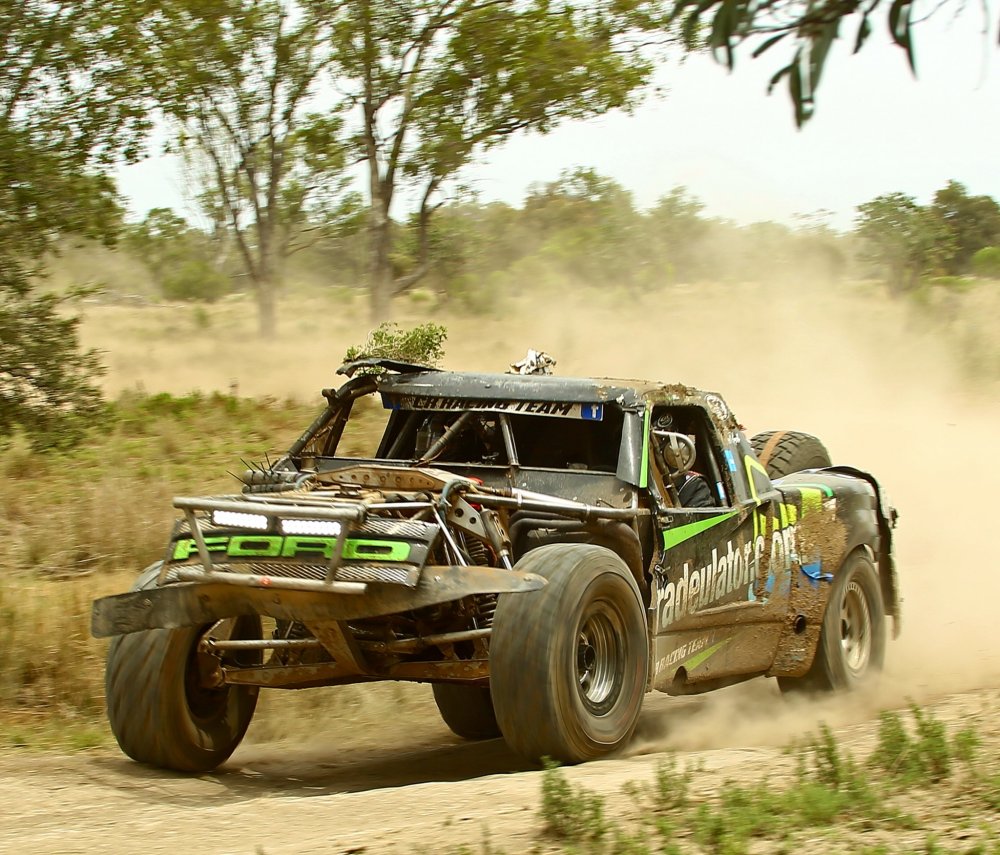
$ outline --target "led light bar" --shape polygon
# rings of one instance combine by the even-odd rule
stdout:
[[[215,510],[212,514],[212,520],[215,525],[260,530],[266,530],[269,526],[267,517],[260,514]]]
[[[283,519],[280,524],[283,534],[305,535],[336,536],[340,534],[342,527],[340,522],[334,521],[299,519]]]

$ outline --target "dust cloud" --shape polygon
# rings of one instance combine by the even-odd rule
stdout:
[[[785,742],[824,721],[838,725],[866,719],[879,709],[1000,682],[1000,565],[995,541],[1000,458],[995,452],[1000,411],[996,389],[976,388],[956,370],[959,354],[906,308],[871,290],[720,285],[637,294],[621,291],[524,294],[501,299],[494,314],[479,317],[433,316],[415,306],[402,306],[401,323],[433,319],[449,327],[446,368],[502,371],[532,346],[555,355],[559,374],[659,379],[720,390],[750,434],[769,429],[795,429],[815,433],[826,443],[835,462],[870,470],[881,480],[901,515],[894,542],[903,601],[902,635],[888,647],[886,673],[875,694],[810,702],[782,700],[773,681],[756,681],[692,700],[650,697],[634,751]],[[87,317],[83,330],[91,344],[115,343],[106,356],[110,392],[140,384],[150,391],[237,388],[240,394],[309,399],[324,385],[338,385],[334,372],[347,346],[362,341],[367,328],[364,303],[330,305],[315,301],[283,306],[281,336],[264,344],[252,335],[252,303],[228,304],[215,311],[210,329],[198,329],[188,318],[159,308],[104,310]]]

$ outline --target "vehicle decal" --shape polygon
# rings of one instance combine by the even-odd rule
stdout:
[[[744,464],[746,471],[747,479],[752,499],[759,505],[763,503],[764,499],[759,496],[754,478],[754,470],[756,470],[764,475],[769,480],[768,473],[762,464],[751,455],[744,455]]]
[[[834,578],[832,574],[822,572],[822,561],[818,560],[814,562],[800,565],[801,572],[807,579],[812,588],[818,588],[820,581],[832,582]]]
[[[756,576],[760,556],[764,547],[764,537],[752,541],[748,540],[740,547],[729,541],[720,553],[720,547],[713,547],[710,561],[700,567],[692,567],[691,562],[685,561],[677,579],[659,583],[655,589],[653,607],[657,614],[657,626],[661,630],[691,613],[708,606],[742,588],[749,588]]]
[[[781,502],[775,504],[775,513],[773,524],[769,526],[769,514],[767,510],[758,510],[753,515],[755,537],[762,535],[770,528],[781,530],[797,524],[799,517],[799,509],[793,504]]]
[[[645,489],[648,485],[648,465],[651,420],[651,409],[648,405],[645,409],[643,421],[643,431],[642,452],[640,470],[639,487]]]
[[[758,598],[753,586],[763,565],[768,571],[766,580],[761,580],[768,595],[772,594],[778,577],[794,563],[799,563],[796,544],[797,522],[780,527],[777,517],[772,529],[766,526],[767,514],[754,514],[754,536],[745,540],[739,536],[711,549],[711,559],[698,567],[691,561],[684,561],[682,566],[673,568],[669,579],[660,569],[655,575],[652,609],[656,612],[656,627],[660,631],[689,614],[714,605],[740,589],[746,589],[746,600],[753,601]],[[735,512],[673,530],[677,532],[696,526],[703,526],[702,531],[732,516]],[[786,586],[790,583],[787,576],[781,585]],[[786,509],[786,520],[791,516]]]
[[[529,414],[594,421],[603,421],[604,407],[603,402],[578,403],[541,401],[531,401],[476,399],[453,397],[419,396],[408,395],[400,396],[392,396],[382,393],[383,408],[393,410],[408,410],[450,412],[479,411],[504,412],[523,414]]]
[[[701,533],[735,516],[737,512],[733,511],[674,528],[663,531],[663,544],[664,550],[668,550]]]
[[[732,640],[731,636],[697,653],[682,663],[682,666],[689,672],[702,664],[728,644]]]
[[[833,497],[834,491],[828,485],[808,483],[806,484],[782,485],[791,488],[800,490],[805,498],[806,494],[815,493],[818,497],[821,493],[828,498]]]
[[[286,558],[317,557],[329,559],[333,556],[337,541],[337,537],[260,535],[212,536],[204,538],[206,549],[213,553],[223,553],[230,557],[282,557]],[[349,539],[344,542],[343,558],[355,560],[372,560],[396,562],[406,561],[410,557],[411,545],[403,541]],[[175,543],[171,558],[175,561],[185,561],[198,554],[197,543],[191,538],[184,538]]]

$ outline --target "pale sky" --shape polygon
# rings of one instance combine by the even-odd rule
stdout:
[[[744,50],[732,74],[706,55],[688,56],[684,62],[668,61],[658,70],[656,83],[668,90],[664,96],[651,96],[631,115],[616,113],[586,121],[566,123],[547,136],[521,135],[466,169],[464,180],[478,190],[482,199],[521,203],[529,184],[554,180],[566,167],[592,167],[632,190],[639,206],[648,206],[680,184],[706,205],[706,213],[744,223],[769,219],[792,223],[795,214],[830,209],[834,227],[850,229],[857,205],[885,192],[901,191],[925,202],[951,178],[964,183],[971,193],[1000,197],[1000,50],[997,46],[996,17],[990,10],[990,33],[984,36],[982,7],[969,4],[957,18],[950,12],[955,0],[916,28],[918,78],[911,75],[902,51],[888,43],[883,13],[867,46],[857,55],[851,55],[853,32],[833,49],[819,92],[817,113],[803,130],[797,130],[784,82],[768,97],[767,82],[785,54],[766,54],[755,60]],[[181,172],[172,157],[154,157],[119,172],[120,187],[134,216],[163,205],[192,215]]]

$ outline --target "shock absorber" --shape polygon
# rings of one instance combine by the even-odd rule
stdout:
[[[479,629],[491,628],[497,604],[497,594],[484,594],[476,597],[475,602],[477,615],[475,621]]]
[[[465,542],[466,552],[472,564],[482,566],[489,566],[489,555],[485,544],[481,541],[473,537],[466,537]]]
[[[511,554],[511,543],[507,533],[501,525],[498,515],[495,511],[483,508],[481,512],[481,519],[494,551],[505,568],[512,569]]]

